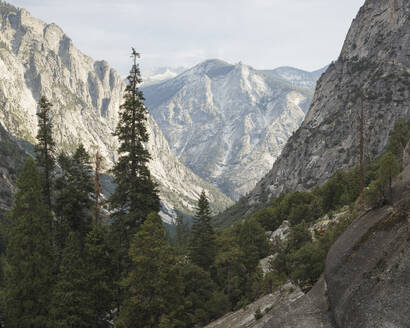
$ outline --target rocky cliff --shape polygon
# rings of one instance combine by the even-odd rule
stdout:
[[[365,328],[384,327],[407,328],[410,321],[410,314],[408,310],[410,290],[410,247],[409,243],[410,211],[410,162],[393,185],[394,201],[393,205],[371,210],[357,217],[331,248],[326,259],[326,266],[324,275],[307,294],[292,302],[281,302],[267,314],[269,318],[264,328]]]
[[[311,73],[287,67],[271,70],[260,71],[241,63],[234,65],[218,60],[207,60],[172,79],[143,89],[152,114],[170,144],[172,149],[184,163],[198,175],[217,186],[224,192],[235,199],[252,189],[256,183],[271,167],[289,137],[302,121],[309,106],[316,81],[322,71]]]
[[[125,84],[122,78],[104,61],[95,61],[77,50],[67,35],[55,24],[47,24],[33,17],[25,10],[0,2],[0,121],[11,134],[21,139],[34,143],[37,129],[37,102],[41,94],[47,96],[53,105],[52,120],[54,127],[54,136],[59,150],[72,151],[81,141],[92,154],[98,148],[106,160],[107,167],[111,166],[116,157],[117,141],[112,135],[117,123],[119,106],[122,102]],[[209,184],[194,174],[181,163],[173,153],[154,120],[150,117],[148,121],[150,140],[147,146],[153,158],[150,164],[151,172],[160,185],[161,199],[167,204],[184,211],[191,211],[196,202],[202,189],[206,190],[215,209],[219,210],[230,204],[231,200]]]
[[[282,153],[266,176],[261,180],[250,194],[248,199],[250,203],[261,202],[277,196],[281,193],[296,189],[305,190],[324,182],[335,170],[349,168],[357,164],[359,160],[360,124],[359,119],[362,108],[364,113],[364,143],[366,159],[373,159],[385,149],[390,131],[398,117],[410,119],[410,20],[410,2],[406,0],[367,0],[352,23],[339,58],[336,62],[332,63],[318,81],[311,106],[301,126],[288,141]]]

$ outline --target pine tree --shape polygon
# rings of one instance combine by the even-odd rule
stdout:
[[[187,245],[188,237],[188,229],[187,225],[183,222],[183,215],[179,213],[178,214],[176,220],[176,225],[175,246],[178,254],[181,255],[185,254]]]
[[[57,234],[57,243],[60,247],[64,247],[64,242],[69,232],[72,231],[78,233],[82,242],[91,228],[92,214],[92,208],[93,202],[91,197],[93,190],[92,171],[89,156],[81,144],[76,150],[72,158],[64,154],[59,154],[58,162],[61,169],[61,174],[56,180],[55,186],[56,192],[55,210],[58,221],[56,230]]]
[[[15,196],[15,205],[11,212],[11,223],[8,233],[8,244],[6,258],[6,270],[5,315],[7,327],[32,327],[37,328],[52,327],[49,317],[49,308],[50,290],[53,285],[54,262],[52,235],[50,229],[51,214],[44,201],[40,177],[33,160],[29,158],[26,162],[17,183],[18,191]]]
[[[45,96],[42,96],[39,101],[39,112],[37,113],[39,130],[37,136],[38,143],[35,146],[37,164],[40,169],[42,180],[42,187],[46,204],[51,209],[52,204],[52,191],[55,161],[54,153],[55,151],[55,144],[52,135],[52,124],[50,116],[50,113],[52,105]]]
[[[56,327],[63,328],[70,328],[74,327],[78,328],[95,327],[93,314],[91,308],[92,301],[88,291],[88,285],[86,263],[84,259],[80,240],[77,234],[70,232],[68,236],[65,248],[64,248],[59,272],[56,285],[53,294],[51,313]]]
[[[205,270],[209,270],[214,261],[216,253],[216,248],[214,231],[210,223],[211,217],[208,200],[204,191],[203,190],[198,201],[198,206],[191,232],[190,249],[190,257],[193,263],[199,266]]]
[[[111,257],[112,251],[108,245],[103,228],[95,224],[87,236],[85,244],[85,255],[87,266],[87,284],[86,289],[90,299],[89,305],[91,309],[91,314],[93,325],[92,327],[100,328],[105,327],[110,327],[109,323],[107,319],[110,318],[110,312],[113,308],[113,275],[114,269]]]
[[[390,134],[388,150],[396,157],[400,164],[401,164],[403,153],[406,146],[409,141],[410,135],[410,120],[406,122],[403,118],[399,118]]]
[[[102,195],[103,195],[103,190],[101,181],[100,176],[101,178],[102,162],[103,159],[101,155],[98,150],[95,156],[95,163],[94,186],[94,211],[93,216],[94,220],[94,224],[99,224],[101,219],[102,219],[101,207],[102,207],[104,203]]]
[[[129,328],[138,327],[158,327],[160,321],[169,323],[169,327],[174,327],[171,323],[173,318],[174,313],[179,311],[179,304],[181,304],[182,287],[179,276],[176,264],[176,259],[165,237],[165,230],[162,224],[160,216],[155,213],[151,213],[136,234],[132,242],[129,254],[133,264],[133,268],[130,272],[128,276],[122,283],[129,294],[123,302],[119,316],[116,321],[116,326]]]
[[[140,56],[133,48],[132,57],[134,62],[129,75],[123,103],[120,108],[119,121],[114,135],[118,137],[120,144],[119,151],[119,158],[112,171],[114,175],[114,181],[117,186],[110,198],[112,224],[111,229],[112,242],[115,246],[115,258],[117,277],[118,281],[127,276],[130,266],[130,261],[128,255],[131,240],[149,213],[154,212],[159,212],[160,208],[157,186],[152,179],[147,165],[150,159],[150,155],[145,145],[149,137],[146,127],[147,113],[142,92],[136,87],[141,83],[140,70],[135,60]],[[122,295],[121,288],[117,287],[117,308],[120,308]]]
[[[152,179],[147,164],[151,158],[149,153],[144,144],[148,141],[149,136],[145,125],[147,112],[145,105],[143,104],[144,98],[142,92],[138,89],[137,85],[142,82],[138,65],[136,63],[136,59],[140,55],[133,50],[132,56],[135,61],[128,77],[128,84],[126,88],[125,101],[121,106],[120,117],[119,122],[114,135],[117,136],[120,142],[119,152],[120,156],[118,161],[115,165],[113,171],[117,187],[111,198],[111,204],[114,211],[114,215],[115,223],[119,223],[125,233],[125,237],[129,242],[131,236],[135,233],[138,225],[142,224],[149,213],[154,212],[158,212],[160,208],[157,186]]]

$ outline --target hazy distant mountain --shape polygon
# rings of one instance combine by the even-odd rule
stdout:
[[[262,72],[272,78],[276,78],[283,79],[292,83],[292,85],[302,87],[315,88],[316,83],[319,78],[326,70],[328,66],[320,69],[312,72],[309,72],[295,68],[291,67],[281,67],[271,70],[263,70]]]
[[[142,72],[143,85],[146,86],[162,82],[175,77],[179,74],[186,70],[188,68],[180,66],[182,67],[159,67],[148,70]]]
[[[149,110],[163,132],[172,149],[183,162],[197,174],[216,185],[223,191],[235,199],[252,189],[255,185],[271,168],[274,161],[278,156],[287,140],[302,121],[309,106],[319,72],[310,73],[292,68],[281,68],[274,70],[257,70],[241,63],[233,65],[220,60],[208,60],[167,81],[143,88]]]
[[[104,61],[96,61],[77,50],[67,35],[56,24],[47,24],[33,17],[25,10],[0,2],[0,122],[10,134],[33,143],[37,132],[37,102],[41,94],[47,96],[53,104],[52,112],[54,128],[54,136],[59,150],[71,151],[81,142],[93,153],[98,148],[105,158],[107,167],[111,166],[116,157],[117,142],[112,134],[117,124],[119,107],[123,100],[125,81]],[[148,148],[152,156],[152,160],[149,165],[154,178],[160,183],[161,197],[168,207],[175,207],[181,210],[189,211],[193,209],[202,190],[207,190],[213,208],[220,209],[233,202],[214,187],[194,174],[180,162],[170,149],[166,140],[154,120],[149,116],[147,127],[150,137]]]

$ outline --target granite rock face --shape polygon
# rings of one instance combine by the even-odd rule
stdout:
[[[328,286],[328,299],[337,327],[351,328],[395,327],[400,328],[408,327],[410,320],[409,306],[410,300],[410,164],[397,179],[393,189],[394,205],[370,211],[354,221],[336,242],[329,251],[326,263],[325,276]]]
[[[367,0],[352,23],[339,58],[336,62],[332,63],[318,81],[311,106],[301,126],[288,141],[281,154],[268,174],[259,182],[248,198],[250,203],[261,202],[276,197],[281,193],[297,189],[306,190],[322,183],[338,169],[351,168],[359,162],[360,116],[362,108],[364,113],[365,155],[367,159],[373,159],[385,150],[390,132],[396,120],[400,117],[410,119],[410,19],[410,2],[406,0]]]
[[[81,141],[92,154],[98,149],[105,159],[108,169],[116,159],[117,140],[112,135],[117,124],[119,107],[123,100],[125,81],[104,61],[96,61],[77,50],[67,35],[56,24],[47,24],[33,17],[25,10],[0,2],[0,121],[11,134],[21,139],[34,143],[37,130],[37,101],[41,95],[45,95],[53,103],[52,118],[54,126],[54,136],[59,150],[72,151]],[[231,200],[209,184],[194,174],[181,163],[173,153],[154,120],[149,116],[147,127],[151,139],[147,146],[153,158],[149,165],[153,176],[160,183],[161,198],[164,202],[183,211],[192,211],[202,189],[206,190],[212,205],[219,210],[231,204]]]
[[[216,59],[206,61],[165,82],[143,88],[152,115],[160,127],[174,152],[192,171],[213,184],[232,198],[237,199],[253,188],[258,180],[266,174],[279,154],[287,140],[300,125],[309,106],[316,81],[322,71],[307,72],[287,67],[261,71],[240,63],[233,65]]]
[[[410,164],[401,173],[395,180],[393,187],[393,204],[379,208],[368,210],[356,218],[332,246],[327,256],[324,274],[308,293],[291,302],[280,302],[266,315],[270,318],[263,327],[268,328],[364,328],[384,327],[407,328],[410,321],[410,314],[408,310],[410,302],[410,241],[409,236],[410,230]]]
[[[234,312],[231,312],[205,326],[205,328],[263,328],[272,318],[276,311],[270,311],[270,309],[284,306],[288,306],[296,302],[305,295],[297,286],[290,282],[287,282],[272,293],[264,296],[255,301],[244,308]],[[259,309],[263,315],[258,321],[255,317],[255,312]]]

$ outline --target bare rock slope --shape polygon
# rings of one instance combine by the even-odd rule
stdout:
[[[395,122],[400,117],[410,119],[410,2],[406,0],[367,0],[352,23],[339,58],[319,79],[311,106],[301,126],[288,141],[281,154],[270,171],[257,185],[247,198],[251,203],[260,202],[276,197],[281,193],[297,189],[305,190],[323,182],[338,169],[350,168],[359,162],[359,114],[363,107],[365,122],[365,154],[368,159],[373,159],[384,151],[388,140],[388,136]]]
[[[172,149],[184,163],[198,175],[217,186],[231,198],[236,199],[250,191],[269,170],[288,139],[299,126],[303,119],[311,101],[316,81],[322,71],[307,72],[288,67],[284,67],[273,70],[257,70],[241,63],[231,64],[220,60],[212,59],[201,63],[170,80],[144,88],[144,93],[153,116],[170,144]]]
[[[106,159],[107,167],[111,166],[116,157],[117,141],[112,135],[118,120],[118,109],[123,100],[125,81],[104,61],[96,61],[77,50],[68,36],[56,24],[47,24],[33,17],[26,11],[0,1],[0,123],[13,135],[21,139],[34,143],[37,129],[37,101],[41,95],[47,96],[53,104],[52,119],[55,129],[54,137],[60,150],[70,151],[81,142],[93,153],[98,148]],[[160,185],[161,199],[166,203],[181,210],[190,211],[196,203],[202,189],[206,190],[211,202],[215,208],[219,210],[232,203],[230,199],[186,168],[171,151],[167,141],[153,119],[149,116],[148,129],[150,140],[147,146],[153,158],[150,164],[151,172]]]

